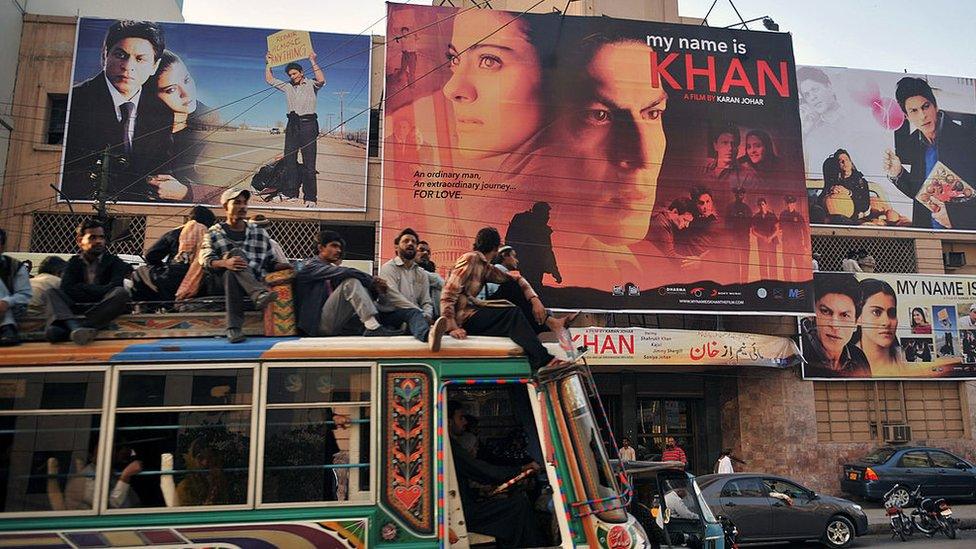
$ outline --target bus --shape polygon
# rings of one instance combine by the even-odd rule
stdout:
[[[84,348],[67,344],[25,343],[0,355],[0,547],[86,548],[90,547],[343,548],[501,546],[516,527],[534,528],[537,545],[548,547],[650,548],[644,528],[627,511],[630,491],[609,458],[600,432],[607,427],[588,369],[579,363],[542,378],[534,376],[520,348],[507,338],[481,337],[447,341],[437,354],[407,335],[387,338],[339,337],[328,338],[256,337],[232,346],[222,338],[171,338],[151,340],[99,340]],[[485,486],[457,472],[459,451],[468,462],[514,467],[517,476]],[[465,421],[450,421],[450,408],[463,410]]]

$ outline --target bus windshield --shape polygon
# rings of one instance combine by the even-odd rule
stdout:
[[[589,402],[578,375],[574,375],[559,381],[559,389],[561,404],[569,423],[575,454],[579,464],[588,499],[603,502],[593,506],[601,520],[608,522],[626,522],[627,514],[622,508],[619,490]],[[599,510],[604,507],[610,508],[605,510]]]

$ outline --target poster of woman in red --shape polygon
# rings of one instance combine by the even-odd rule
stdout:
[[[811,311],[811,252],[792,44],[788,35],[636,21],[474,9],[388,4],[382,210],[383,233],[413,227],[430,244],[437,264],[448,270],[456,257],[469,250],[475,233],[483,226],[495,226],[518,255],[519,271],[551,306],[608,310],[753,311],[795,313]]]

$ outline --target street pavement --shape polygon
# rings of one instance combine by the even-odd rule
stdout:
[[[976,546],[976,531],[959,531],[956,540],[950,540],[939,534],[932,538],[916,535],[904,543],[897,539],[892,539],[890,535],[873,535],[857,538],[850,548],[890,549],[894,548],[903,549],[924,548],[934,547],[941,549],[969,549]],[[821,543],[810,543],[792,546],[808,549],[822,547]],[[762,547],[775,547],[784,545],[767,544]],[[758,545],[753,545],[749,547],[761,547]]]

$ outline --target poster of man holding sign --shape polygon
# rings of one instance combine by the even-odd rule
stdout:
[[[287,107],[287,124],[285,130],[285,142],[282,162],[286,181],[301,182],[304,206],[315,208],[317,200],[316,156],[319,128],[316,106],[316,95],[325,85],[325,76],[317,61],[317,54],[312,50],[309,32],[284,31],[268,36],[269,50],[266,57],[265,81],[286,95]],[[273,74],[272,66],[287,62],[285,69],[288,79],[287,83],[277,79]],[[307,56],[315,79],[311,81],[306,78],[301,64],[295,61]],[[284,188],[278,187],[283,192],[275,198],[281,201],[281,195],[297,198],[297,186],[290,185]],[[299,150],[302,156],[302,164],[297,163]]]
[[[79,21],[60,190],[62,200],[91,201],[99,188],[89,175],[105,151],[126,162],[111,162],[107,184],[100,191],[109,202],[135,204],[216,204],[226,188],[250,186],[256,207],[365,212],[371,37],[301,31],[83,18]],[[329,76],[327,93],[319,93],[325,85],[325,71]],[[329,127],[320,133],[320,117]]]

